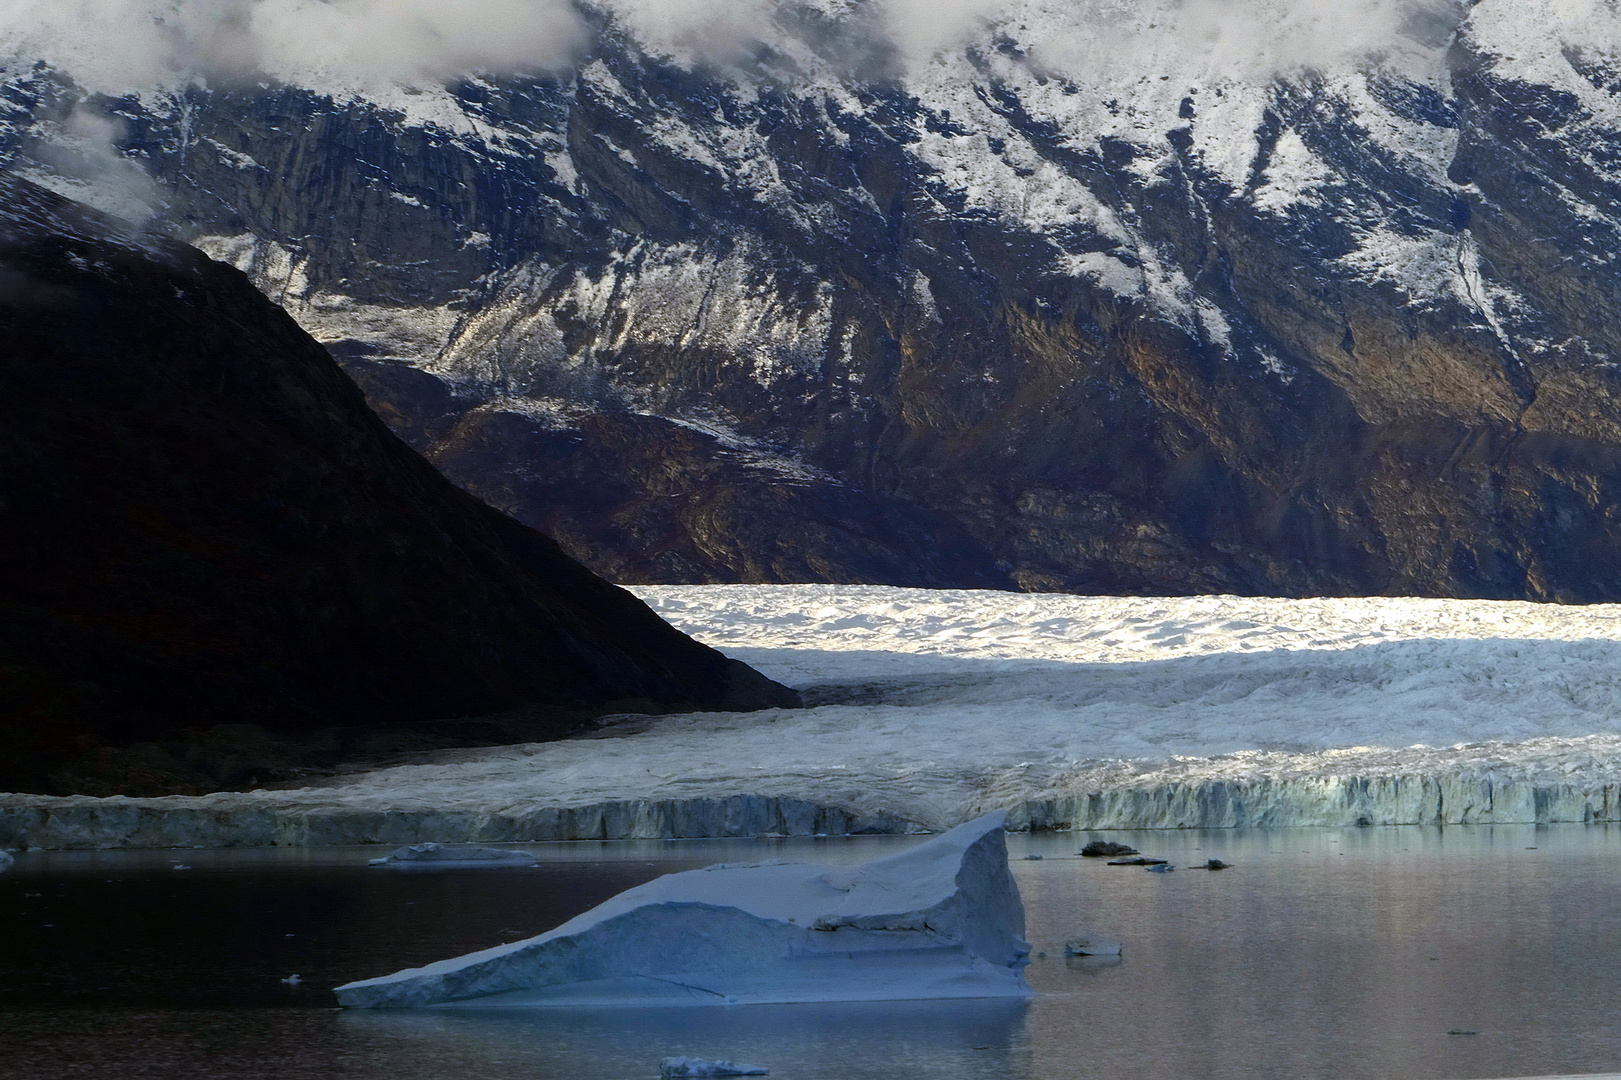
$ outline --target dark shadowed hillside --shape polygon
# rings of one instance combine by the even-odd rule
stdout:
[[[181,245],[121,231],[107,219],[25,182],[0,177],[0,626],[0,789],[184,787],[221,779],[233,755],[244,780],[254,764],[207,728],[223,723],[255,725],[253,739],[280,747],[341,724],[371,733],[414,722],[426,742],[457,741],[452,727],[422,734],[421,722],[519,709],[521,719],[485,725],[476,737],[561,735],[601,710],[748,709],[793,703],[794,694],[672,629],[632,596],[590,574],[549,540],[456,488],[388,431],[325,350],[236,271]],[[152,738],[172,743],[166,752],[107,750]]]

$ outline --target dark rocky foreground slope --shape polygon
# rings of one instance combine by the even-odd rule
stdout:
[[[182,245],[136,234],[30,183],[0,176],[0,774],[0,790],[183,788],[244,779],[266,767],[371,748],[564,733],[604,710],[747,709],[794,703],[794,694],[674,630],[628,593],[593,576],[544,537],[457,489],[388,431],[328,354],[240,273]],[[419,723],[518,709],[506,718],[464,725]],[[223,723],[255,725],[209,736],[205,730]],[[111,750],[154,738],[172,746]],[[348,724],[350,737],[311,734]]]

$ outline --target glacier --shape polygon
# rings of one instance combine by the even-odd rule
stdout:
[[[1621,606],[1449,600],[1095,597],[862,586],[640,586],[634,591],[680,628],[803,693],[811,707],[743,715],[707,714],[617,718],[585,737],[556,742],[447,752],[301,787],[154,799],[0,795],[0,846],[62,849],[449,843],[504,844],[557,840],[940,832],[994,810],[1007,811],[1013,829],[1112,829],[1621,821]]]
[[[403,1008],[456,1005],[536,1007],[628,1005],[698,1005],[1030,996],[1022,974],[1030,949],[1024,938],[1024,909],[1006,857],[1005,814],[993,812],[897,854],[852,867],[772,862],[721,865],[664,876],[626,891],[547,933],[522,941],[335,988],[341,1005],[351,1008]]]

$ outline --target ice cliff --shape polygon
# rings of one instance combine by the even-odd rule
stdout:
[[[405,1008],[442,1005],[523,1006],[719,1004],[1024,996],[1031,992],[1021,973],[1027,954],[1023,906],[1007,863],[1004,814],[994,812],[896,855],[852,867],[784,863],[726,864],[662,877],[630,890],[538,937],[336,988],[342,1005],[352,1008]]]

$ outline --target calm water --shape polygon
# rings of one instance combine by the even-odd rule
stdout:
[[[1029,1002],[707,1008],[663,1011],[347,1013],[332,1008],[330,986],[541,932],[625,888],[668,871],[762,856],[857,862],[911,843],[907,838],[537,845],[538,869],[384,871],[364,865],[376,850],[31,854],[0,878],[0,1078],[370,1078],[396,1080],[651,1080],[665,1054],[730,1057],[769,1065],[776,1080],[1167,1078],[1484,1078],[1621,1070],[1621,828],[1576,826],[1110,834],[1184,867],[1163,875],[1071,857],[1090,834],[1009,837],[1036,958],[1028,975],[1039,996]],[[1102,932],[1126,943],[1120,962],[1063,959],[1062,941],[1080,931]],[[1185,869],[1212,856],[1236,865],[1219,874]]]

